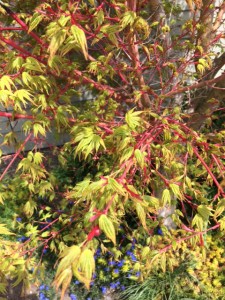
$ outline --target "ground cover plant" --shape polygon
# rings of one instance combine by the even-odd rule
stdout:
[[[187,255],[180,247],[184,247],[189,255],[196,250],[203,263],[208,262],[209,269],[204,269],[205,274],[210,271],[210,264],[217,266],[224,260],[222,253],[218,259],[208,250],[213,259],[207,260],[207,245],[210,235],[217,248],[222,247],[225,227],[224,172],[224,83],[225,75],[222,71],[225,63],[223,26],[225,5],[223,1],[206,0],[183,3],[189,14],[187,16],[182,6],[170,1],[113,0],[109,1],[81,0],[77,1],[55,0],[22,2],[16,1],[0,1],[0,56],[1,60],[0,97],[2,124],[9,130],[1,136],[2,162],[7,148],[15,152],[1,174],[0,198],[4,212],[0,227],[1,239],[0,253],[1,265],[0,276],[1,280],[0,289],[2,293],[6,290],[7,278],[14,278],[16,284],[23,280],[25,290],[29,283],[43,273],[50,262],[54,271],[53,285],[57,290],[61,289],[61,300],[73,281],[78,280],[89,290],[94,281],[94,274],[99,271],[96,253],[100,248],[104,260],[120,262],[135,239],[135,253],[128,255],[129,263],[134,263],[134,275],[136,281],[151,280],[151,276],[167,276],[168,269],[173,275]],[[49,137],[51,132],[51,138],[66,137],[67,142],[54,149],[60,168],[51,168],[48,158],[41,149],[45,147],[53,147]],[[213,294],[216,287],[223,286],[223,271],[219,274],[209,273],[210,282],[206,295]],[[7,179],[7,173],[16,162],[16,175]],[[204,286],[204,277],[195,267],[193,271]],[[110,274],[107,284],[116,284]],[[173,255],[176,250],[181,252],[180,256]]]

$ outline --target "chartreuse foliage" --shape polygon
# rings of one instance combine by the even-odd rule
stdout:
[[[0,71],[0,115],[21,125],[22,136],[11,130],[1,138],[3,147],[13,146],[16,152],[7,168],[2,172],[1,181],[15,160],[19,159],[15,177],[1,182],[0,191],[0,200],[10,220],[4,220],[9,230],[1,220],[0,233],[2,237],[0,249],[2,292],[6,287],[6,278],[13,277],[26,283],[44,270],[43,253],[49,251],[49,261],[54,261],[55,273],[54,286],[62,291],[62,300],[74,276],[89,289],[96,269],[95,253],[100,247],[103,253],[112,253],[117,260],[122,255],[121,240],[127,243],[135,238],[137,242],[135,270],[141,273],[140,281],[155,273],[173,271],[183,261],[173,253],[178,249],[184,257],[196,247],[203,254],[211,231],[216,230],[219,237],[223,238],[225,230],[225,194],[220,183],[224,178],[224,148],[225,131],[218,127],[216,132],[210,132],[213,119],[209,110],[199,114],[208,125],[204,130],[193,131],[195,121],[189,122],[190,92],[203,86],[205,74],[212,66],[212,53],[206,49],[200,36],[205,29],[194,17],[177,27],[175,14],[180,14],[179,6],[172,5],[170,1],[163,1],[165,18],[154,20],[148,1],[142,1],[137,5],[136,1],[67,1],[28,1],[14,1],[11,9],[0,0],[1,12],[0,21],[5,27],[1,30]],[[40,149],[49,142],[48,138],[50,133],[56,138],[65,134],[67,141],[57,153],[59,164],[69,166],[54,171]],[[218,103],[213,98],[203,103]],[[22,235],[18,240],[11,232]],[[179,32],[168,35],[179,27]],[[204,278],[195,269],[198,278]],[[164,237],[155,234],[159,230]],[[209,87],[217,81],[210,81]],[[210,284],[216,286],[213,278]],[[167,17],[172,22],[165,23]]]
[[[41,168],[42,158],[40,153],[30,153],[19,163],[18,170],[23,176],[1,186],[2,197],[7,201],[15,194],[15,201],[21,203],[20,209],[14,218],[19,214],[24,216],[24,222],[16,225],[27,239],[23,246],[23,254],[31,249],[48,249],[60,258],[54,281],[56,288],[62,287],[62,295],[69,286],[73,276],[89,288],[96,267],[94,256],[96,250],[99,246],[106,251],[113,251],[116,257],[120,257],[120,226],[123,224],[127,239],[137,238],[137,250],[136,255],[138,263],[137,269],[144,279],[157,270],[174,270],[185,259],[185,255],[190,255],[198,248],[207,258],[206,252],[209,230],[221,227],[221,237],[224,230],[223,197],[216,198],[212,189],[209,199],[209,185],[211,181],[207,168],[199,162],[202,158],[207,162],[210,153],[217,157],[224,148],[217,148],[212,144],[207,143],[207,152],[205,148],[205,137],[189,130],[179,119],[173,121],[166,115],[161,117],[155,114],[150,126],[146,126],[151,111],[141,112],[129,111],[123,121],[103,138],[100,128],[92,123],[90,131],[82,124],[72,129],[72,139],[60,151],[60,160],[64,161],[67,154],[73,155],[78,164],[71,180],[64,180],[59,173],[49,173]],[[176,210],[170,214],[177,227],[176,231],[170,231],[163,224],[163,220],[154,218],[162,207],[176,203]],[[75,178],[83,164],[89,168],[89,173],[84,174],[79,178]],[[215,175],[220,172],[216,164],[210,168]],[[164,236],[154,235],[160,225]],[[156,192],[160,187],[163,197],[157,198]],[[185,247],[185,254],[180,254],[181,247]],[[84,140],[87,148],[79,147]],[[87,154],[87,149],[91,144],[92,150]],[[167,136],[169,127],[171,134]],[[96,144],[96,136],[100,137]],[[139,143],[145,139],[145,144]],[[198,279],[200,274],[196,270]]]

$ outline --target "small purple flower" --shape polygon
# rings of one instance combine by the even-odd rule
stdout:
[[[39,290],[44,290],[46,286],[44,285],[46,284],[42,284],[41,286],[40,284]]]
[[[157,229],[157,234],[162,236],[163,234],[162,229],[160,228]]]
[[[136,275],[138,277],[140,277],[141,273],[142,272],[137,272]]]
[[[107,290],[107,288],[103,286],[104,287],[101,287],[102,294],[106,294]]]
[[[73,284],[79,285],[80,283],[81,282],[77,280],[73,282],[75,283]]]
[[[101,252],[101,249],[98,248],[95,253],[97,256],[100,256]]]
[[[113,266],[117,263],[114,261],[109,261],[109,265],[112,266]]]
[[[28,238],[24,236],[21,237],[17,239],[18,241],[23,242],[27,240]]]
[[[132,253],[130,256],[130,257],[132,260],[132,261],[136,262],[137,260],[136,256]]]
[[[17,217],[16,219],[19,223],[20,221],[21,223],[22,219],[21,217]]]
[[[77,298],[75,294],[70,294],[70,299],[73,300],[77,300]]]
[[[121,261],[117,263],[117,266],[121,268],[124,264],[124,262],[126,261],[122,260]]]
[[[119,287],[121,283],[119,282],[121,281],[119,281],[115,282],[116,289],[118,287]]]
[[[114,272],[116,274],[120,273],[119,272],[119,269],[114,269],[113,273]]]
[[[49,298],[48,298],[41,292],[39,295],[39,300],[49,300]]]
[[[116,284],[114,283],[110,283],[110,288],[115,289],[116,288]]]
[[[125,286],[123,284],[121,287],[122,292],[123,291],[125,290]]]

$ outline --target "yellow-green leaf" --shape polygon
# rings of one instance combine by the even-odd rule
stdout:
[[[143,168],[145,163],[145,153],[141,152],[139,149],[135,149],[134,154],[137,161],[137,162],[141,168]]]
[[[87,43],[85,34],[83,30],[79,27],[75,25],[72,25],[71,27],[71,31],[75,40],[75,41],[81,49],[84,55],[85,59],[89,58],[88,57]]]
[[[80,257],[81,251],[80,247],[76,245],[72,245],[74,246],[69,247],[64,251],[63,256],[64,256],[60,262],[57,269],[56,276],[57,278],[61,272],[65,269],[71,266],[74,262],[78,261],[79,257]]]
[[[85,249],[81,254],[80,257],[78,267],[83,275],[87,280],[91,280],[93,274],[95,270],[95,261],[93,252],[89,249]]]
[[[9,231],[5,226],[7,225],[4,224],[0,224],[0,234],[7,235],[15,235]]]
[[[209,216],[211,215],[211,211],[210,210],[207,206],[203,205],[199,205],[197,208],[198,213],[200,214],[204,221],[208,221]]]
[[[164,189],[162,195],[162,204],[163,206],[167,204],[171,204],[171,197],[169,189]]]
[[[137,214],[141,222],[142,226],[146,229],[146,213],[142,205],[138,202],[137,204],[136,202],[136,208]]]
[[[113,178],[108,178],[108,184],[113,190],[114,191],[123,195],[125,195],[125,192],[121,184],[120,184]]]
[[[113,224],[111,220],[104,214],[100,216],[99,221],[99,226],[100,228],[111,241],[115,244],[116,244],[116,238],[115,229]]]
[[[29,28],[28,33],[30,32],[37,27],[40,22],[41,22],[44,16],[44,15],[41,14],[40,16],[38,13],[34,13],[30,21],[30,25]]]

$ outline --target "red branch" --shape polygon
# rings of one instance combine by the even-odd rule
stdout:
[[[15,49],[19,50],[22,53],[28,56],[33,56],[30,54],[31,53],[21,47],[16,43],[13,41],[9,39],[7,39],[0,34],[0,40],[1,40],[7,44]]]
[[[209,174],[213,180],[213,181],[216,185],[218,189],[219,190],[223,197],[225,197],[225,194],[223,189],[212,172],[204,160],[200,155],[198,152],[197,148],[193,147],[193,151],[198,158]]]
[[[23,143],[19,148],[13,158],[5,169],[1,176],[0,177],[0,181],[2,181],[2,180],[9,169],[13,163],[19,155],[23,149],[26,144],[29,140],[31,138],[32,134],[30,133],[27,137]]]
[[[1,5],[7,12],[17,23],[21,25],[22,29],[25,31],[31,36],[40,44],[41,44],[41,45],[46,47],[46,46],[42,40],[40,39],[38,35],[31,31],[29,33],[29,29],[27,25],[18,17],[16,13],[15,13],[10,9],[2,4]]]
[[[181,88],[176,89],[178,90],[173,90],[162,96],[165,98],[170,97],[177,94],[182,93],[189,90],[192,90],[206,86],[210,86],[210,85],[214,84],[223,80],[225,80],[225,73],[223,73],[223,74],[213,79],[204,81],[188,86]]]

